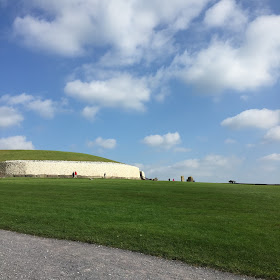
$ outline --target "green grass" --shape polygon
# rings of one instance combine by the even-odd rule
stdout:
[[[87,154],[79,153],[67,152],[55,151],[33,150],[0,150],[0,161],[13,160],[54,160],[77,161],[89,161],[112,162],[116,162],[109,159],[104,158]]]
[[[271,279],[280,279],[280,186],[262,186],[169,182],[163,182],[98,179],[94,180],[74,179],[1,178],[0,183],[0,228],[15,231],[43,236],[102,244],[109,246],[122,248],[171,259],[176,259],[191,264],[216,268],[226,271]]]

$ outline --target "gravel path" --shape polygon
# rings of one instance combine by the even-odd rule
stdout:
[[[20,279],[32,279],[36,280],[47,279],[57,279],[61,280],[68,279],[112,279],[116,280],[121,279],[135,279],[140,280],[145,279],[173,279],[196,280],[205,279],[210,280],[219,279],[228,280],[255,279],[249,277],[237,276],[232,274],[219,272],[211,269],[200,268],[187,265],[177,261],[170,261],[159,258],[123,250],[110,248],[102,246],[70,241],[43,238],[22,234],[0,230],[0,279],[3,280],[11,279],[15,280]]]

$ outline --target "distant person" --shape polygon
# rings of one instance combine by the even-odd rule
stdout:
[[[104,173],[104,178],[106,178],[106,173]]]
[[[173,183],[175,181],[173,177]]]
[[[77,172],[75,170],[74,177],[77,178]]]
[[[72,176],[74,179],[75,177],[75,173],[73,171]]]
[[[168,180],[170,181],[170,177]]]

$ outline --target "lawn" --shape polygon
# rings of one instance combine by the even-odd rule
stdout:
[[[1,178],[0,183],[0,228],[20,232],[42,236],[96,243],[114,247],[122,248],[171,259],[176,259],[191,264],[216,268],[227,271],[270,279],[280,279],[280,186],[255,186],[245,185],[142,181],[98,179],[94,180],[80,179]]]

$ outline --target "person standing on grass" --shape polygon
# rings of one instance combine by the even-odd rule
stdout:
[[[77,178],[77,172],[75,170],[74,177]]]

